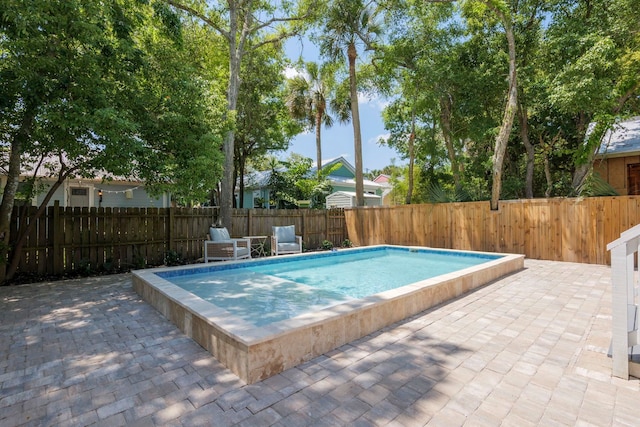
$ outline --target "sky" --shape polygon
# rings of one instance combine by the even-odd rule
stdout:
[[[363,164],[363,169],[365,173],[372,170],[379,170],[391,164],[391,159],[395,159],[395,164],[400,165],[406,163],[395,150],[379,144],[378,140],[382,137],[389,136],[384,127],[381,114],[386,102],[380,98],[370,99],[361,96],[359,106],[360,112]],[[341,125],[337,120],[331,128],[323,127],[321,133],[323,161],[342,156],[355,167],[353,128],[351,122]],[[301,134],[294,138],[288,151],[278,157],[285,160],[292,152],[311,158],[315,165],[316,159],[316,151],[315,134],[313,130],[307,133]],[[321,62],[318,50],[308,40],[303,43],[294,39],[287,42],[285,46],[286,53],[292,60],[296,60],[301,56],[307,61]],[[291,70],[287,70],[287,74],[291,75]]]

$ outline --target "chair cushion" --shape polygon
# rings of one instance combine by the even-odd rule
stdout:
[[[210,230],[210,236],[212,241],[221,241],[230,240],[230,236],[227,229],[225,228],[217,228],[211,227]]]
[[[274,237],[275,235],[279,243],[296,243],[295,232],[295,225],[289,226],[274,226],[273,229]]]
[[[248,255],[249,251],[249,249],[245,247],[238,247],[237,250],[237,256],[240,257]]]
[[[296,243],[279,243],[278,246],[278,251],[281,252],[300,252],[300,246]]]

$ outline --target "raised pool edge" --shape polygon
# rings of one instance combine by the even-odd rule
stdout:
[[[262,327],[253,327],[240,319],[230,317],[226,312],[160,277],[159,273],[171,271],[207,268],[207,264],[174,268],[161,268],[133,271],[133,288],[140,296],[245,382],[251,384],[267,378],[401,320],[405,319],[524,268],[524,255],[434,249],[438,251],[484,255],[489,257],[488,261],[479,265],[418,282],[362,299],[342,304],[314,313],[310,313]],[[281,259],[306,257],[302,254],[277,257]],[[224,262],[230,268],[235,264],[240,265],[245,261]],[[421,250],[432,250],[425,247],[415,247]],[[378,247],[393,247],[387,244]]]

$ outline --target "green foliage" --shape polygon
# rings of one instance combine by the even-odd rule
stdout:
[[[432,182],[428,187],[428,201],[432,203],[440,203],[463,202],[472,200],[472,197],[463,189],[448,188],[437,182]]]
[[[235,153],[234,159],[235,169],[238,177],[245,175],[252,158],[265,157],[267,153],[286,149],[292,137],[301,131],[302,127],[289,113],[286,96],[285,78],[282,71],[285,65],[285,60],[280,46],[268,45],[250,55],[245,57],[242,67],[242,84],[239,90],[234,149]],[[244,200],[244,189],[242,186],[240,200]]]
[[[353,244],[349,239],[345,239],[342,243],[342,247],[345,248],[349,248],[353,246]]]
[[[619,195],[616,190],[597,173],[591,173],[587,178],[582,186],[578,190],[578,195],[584,197],[618,196]]]
[[[333,249],[334,246],[332,242],[328,240],[323,240],[322,245],[322,249],[326,250],[330,250]]]
[[[582,167],[590,167],[604,131],[617,120],[640,113],[638,74],[640,70],[640,38],[636,32],[638,0],[554,1],[540,3],[536,1],[507,2],[499,0],[448,2],[388,1],[384,3],[388,44],[377,50],[373,67],[378,73],[372,80],[382,92],[393,98],[383,116],[390,137],[384,143],[394,147],[406,159],[409,155],[407,142],[414,113],[416,126],[416,165],[422,169],[413,194],[430,199],[456,200],[455,190],[449,191],[450,178],[443,179],[453,172],[443,138],[447,115],[455,158],[461,165],[461,187],[475,199],[485,199],[491,180],[493,146],[504,111],[507,64],[503,25],[498,18],[501,12],[512,19],[517,51],[519,115],[526,115],[527,121],[514,123],[503,171],[502,198],[522,197],[525,193],[526,151],[521,137],[524,131],[535,148],[533,195],[542,197],[551,185],[554,195],[570,195],[576,191],[572,186]],[[544,157],[548,160],[550,184],[544,173]],[[591,132],[586,133],[592,122],[598,123]]]
[[[327,180],[323,180],[318,182],[312,190],[310,196],[311,203],[309,208],[316,209],[323,209],[326,204],[326,197],[332,193],[333,189],[331,183]]]
[[[75,271],[82,276],[89,276],[93,273],[93,269],[92,269],[90,260],[86,259],[81,259],[78,263],[76,267]]]
[[[295,208],[298,200],[307,200],[301,188],[302,186],[297,185],[298,181],[304,181],[308,175],[311,168],[312,163],[311,159],[299,156],[293,155],[285,162],[273,165],[268,185],[270,189],[270,202],[274,207],[281,208]]]
[[[183,258],[181,254],[180,254],[174,250],[170,250],[165,252],[164,257],[164,264],[167,266],[173,266],[182,265],[185,263]]]
[[[338,164],[322,169],[319,176],[311,173],[311,159],[297,155],[293,155],[286,161],[272,165],[271,175],[269,183],[270,191],[270,200],[274,207],[287,208],[296,207],[299,200],[310,200],[310,208],[315,209],[323,209],[325,205],[326,196],[332,193],[332,186],[326,177],[332,172],[342,166]]]
[[[220,133],[224,126],[220,106],[223,98],[211,91],[212,87],[189,59],[194,53],[184,49],[181,40],[190,37],[179,28],[175,17],[165,8],[143,2],[111,3],[67,1],[27,1],[11,0],[3,6],[0,18],[0,51],[4,53],[0,69],[0,129],[4,141],[12,144],[18,132],[27,132],[26,145],[21,145],[25,162],[36,162],[40,159],[55,158],[63,160],[47,164],[51,175],[57,176],[61,171],[78,177],[133,177],[143,180],[153,195],[168,190],[178,197],[198,198],[213,186],[220,174],[219,159]]]

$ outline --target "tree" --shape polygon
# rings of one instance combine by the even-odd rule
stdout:
[[[308,129],[314,129],[316,138],[316,152],[317,174],[320,178],[322,166],[322,153],[321,132],[322,124],[329,129],[333,124],[333,119],[329,112],[330,100],[335,83],[335,66],[331,64],[325,64],[321,66],[313,62],[306,62],[303,73],[295,76],[289,80],[288,85],[287,105],[293,117],[303,122]]]
[[[297,183],[308,178],[312,163],[311,159],[294,153],[285,161],[273,161],[271,165],[271,174],[269,179],[270,197],[270,204],[277,208],[296,208],[298,200],[302,200],[306,198],[303,190]]]
[[[362,0],[347,1],[334,0],[330,5],[324,23],[324,32],[320,39],[320,52],[332,61],[336,62],[346,56],[348,62],[351,116],[354,134],[356,197],[356,206],[364,206],[364,196],[362,146],[358,100],[358,89],[356,71],[356,60],[358,56],[357,44],[362,43],[366,49],[373,49],[374,38],[380,31],[374,20],[373,13]]]
[[[583,0],[572,2],[569,8],[567,0],[555,0],[548,3],[547,10],[552,18],[547,30],[542,55],[544,77],[545,97],[554,114],[551,116],[574,152],[572,184],[573,189],[576,193],[588,177],[602,135],[619,117],[637,113],[640,109],[638,98],[640,91],[640,37],[637,31],[637,12],[639,5],[637,0],[595,1]],[[599,124],[596,130],[587,137],[588,126],[592,121]]]
[[[292,137],[301,131],[299,123],[291,118],[286,103],[285,77],[282,71],[285,65],[285,59],[279,46],[269,45],[246,58],[242,66],[242,84],[240,88],[238,102],[237,127],[234,146],[235,154],[234,181],[239,182],[239,207],[243,208],[244,192],[244,182],[243,178],[246,174],[247,162],[252,158],[263,156],[269,152],[283,150],[287,148]]]
[[[0,13],[0,51],[4,59],[0,64],[0,131],[5,148],[3,161],[8,173],[0,210],[0,260],[9,262],[9,270],[1,269],[1,280],[10,278],[15,270],[23,238],[34,222],[19,224],[17,236],[11,236],[9,226],[20,176],[26,172],[25,165],[35,165],[48,170],[56,179],[39,207],[37,216],[43,212],[56,189],[69,177],[124,176],[147,180],[150,188],[161,191],[166,183],[190,179],[188,171],[212,170],[211,165],[198,156],[186,156],[178,147],[186,146],[211,158],[217,150],[212,99],[205,84],[196,78],[189,67],[180,67],[180,56],[171,65],[171,79],[162,67],[179,53],[180,30],[170,25],[170,16],[163,15],[164,24],[160,25],[160,11],[142,3],[104,5],[100,2],[52,1],[25,1],[13,0],[5,4]],[[187,194],[189,185],[185,180],[181,191]]]
[[[283,0],[278,4],[248,0],[232,0],[209,3],[203,0],[196,0],[192,2],[175,0],[166,0],[169,4],[197,18],[220,34],[227,41],[229,68],[227,94],[227,113],[230,120],[235,122],[240,84],[241,65],[245,55],[268,44],[279,43],[288,37],[297,33],[298,29],[285,30],[282,25],[289,23],[300,23],[311,16],[313,9],[302,0],[300,4],[293,4],[288,0]],[[235,185],[234,176],[234,158],[235,128],[230,128],[225,134],[223,146],[224,156],[224,173],[221,185],[220,204],[220,220],[223,226],[230,228]],[[262,36],[268,31],[272,31],[267,36]]]

